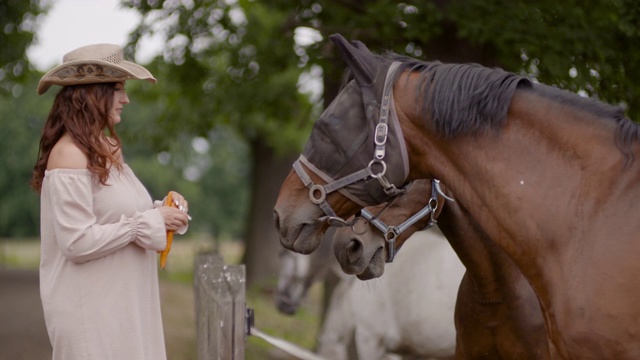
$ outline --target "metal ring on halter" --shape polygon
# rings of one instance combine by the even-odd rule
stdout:
[[[351,229],[355,235],[361,235],[365,234],[368,230],[368,226],[366,226],[368,222],[365,218],[358,216],[352,221],[351,225]],[[359,225],[360,223],[362,228],[361,230],[357,230],[357,225]]]
[[[438,208],[439,203],[436,197],[431,197],[429,201],[429,205],[430,205],[432,209],[432,213],[435,213]]]
[[[371,175],[372,178],[378,178],[382,176],[386,173],[386,163],[382,160],[376,159],[374,159],[370,161],[368,165],[368,168],[371,169],[372,174]],[[382,170],[381,172],[377,174],[373,173],[373,170],[372,165],[374,165],[374,163],[378,163],[382,165]]]
[[[429,204],[428,204],[431,208],[432,209],[430,213],[430,220],[425,230],[437,224],[436,216],[436,212],[438,207],[438,201],[436,197],[432,197],[429,201]]]
[[[395,256],[396,251],[395,250],[395,241],[398,234],[397,230],[394,226],[390,226],[388,230],[386,231],[384,235],[387,243],[387,257],[386,262],[389,263],[393,262],[393,260]]]
[[[399,234],[397,227],[393,226],[389,226],[387,230],[384,235],[386,241],[390,241],[395,240],[395,239]]]
[[[312,203],[316,204],[316,205],[320,204],[325,201],[326,197],[326,192],[324,188],[324,186],[315,184],[309,188],[309,197]],[[313,196],[319,191],[320,197]]]

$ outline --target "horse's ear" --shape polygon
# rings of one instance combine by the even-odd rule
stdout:
[[[373,83],[377,75],[378,69],[380,65],[375,57],[363,43],[359,41],[353,41],[353,44],[348,42],[341,34],[334,34],[329,37],[340,50],[348,66],[351,70],[358,84],[363,85],[369,85]]]

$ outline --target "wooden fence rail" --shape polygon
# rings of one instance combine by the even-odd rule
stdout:
[[[244,354],[246,335],[245,316],[246,312],[245,287],[245,265],[225,265],[221,256],[214,253],[204,253],[196,256],[194,270],[195,300],[196,304],[197,348],[198,360],[244,360]]]
[[[246,286],[245,265],[225,265],[221,256],[215,253],[204,253],[196,256],[194,266],[194,275],[196,322],[197,329],[196,339],[198,360],[244,360],[246,340],[247,336],[254,335],[290,354],[302,360],[326,360],[310,351],[300,347],[283,339],[276,338],[264,333],[253,326],[253,310],[246,308]]]

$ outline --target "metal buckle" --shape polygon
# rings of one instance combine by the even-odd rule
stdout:
[[[376,127],[375,132],[375,137],[374,141],[376,145],[381,146],[385,144],[387,139],[388,129],[388,128],[387,124],[383,123],[379,123]]]

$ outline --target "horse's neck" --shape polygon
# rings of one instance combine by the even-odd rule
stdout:
[[[589,305],[590,298],[602,287],[633,297],[632,280],[612,284],[606,277],[594,275],[594,269],[606,268],[609,273],[639,271],[631,254],[637,254],[639,222],[630,217],[640,196],[638,160],[629,168],[624,168],[625,158],[614,142],[615,125],[613,121],[599,119],[547,99],[541,102],[536,95],[524,92],[514,98],[506,125],[497,133],[448,139],[438,139],[426,133],[425,146],[418,156],[424,158],[426,173],[441,179],[457,202],[468,210],[469,215],[510,258],[530,283],[544,308],[549,330],[555,338],[563,325],[557,325],[555,317],[569,306]],[[579,305],[563,287],[588,273],[591,279],[580,282]],[[607,254],[607,256],[583,256],[586,254]]]
[[[475,284],[476,300],[485,303],[494,303],[503,301],[510,291],[511,281],[519,271],[506,255],[480,228],[456,203],[445,204],[438,220],[439,227],[464,265],[469,275]]]
[[[588,235],[595,224],[595,218],[603,212],[602,204],[611,200],[610,196],[621,176],[625,159],[614,143],[615,124],[611,121],[592,119],[584,120],[590,116],[575,109],[528,92],[519,92],[512,102],[507,123],[499,132],[472,136],[463,136],[445,139],[434,136],[423,128],[422,139],[409,139],[414,171],[412,178],[436,177],[441,179],[456,200],[465,205],[475,220],[480,223],[492,239],[512,239],[505,247],[516,253],[553,250],[561,249],[565,244],[557,243],[551,248],[548,243],[568,238],[571,233]]]

